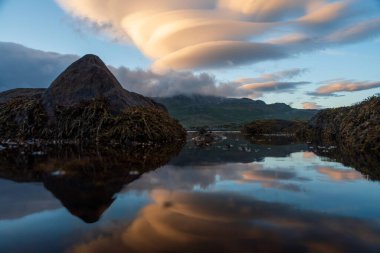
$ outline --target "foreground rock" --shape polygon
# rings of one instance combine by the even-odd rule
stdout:
[[[351,148],[361,151],[375,152],[380,154],[380,97],[376,96],[363,101],[359,104],[347,107],[332,109],[327,109],[320,112],[308,122],[309,128],[312,130],[313,138],[318,139],[325,142],[334,141]]]
[[[11,139],[19,141],[31,139],[40,139],[48,141],[73,142],[89,143],[100,142],[127,144],[134,142],[146,143],[150,142],[158,144],[185,140],[186,132],[179,123],[170,117],[163,106],[146,97],[125,90],[99,58],[93,55],[86,55],[68,67],[52,84],[48,89],[18,89],[0,93],[0,139],[5,140]]]
[[[308,122],[296,122],[276,120],[257,121],[246,125],[241,131],[251,137],[263,135],[279,135],[283,134],[292,135],[297,139],[319,143],[332,144],[340,146],[344,146],[360,152],[372,152],[376,154],[380,154],[380,97],[375,96],[366,100],[359,104],[348,107],[322,110]]]

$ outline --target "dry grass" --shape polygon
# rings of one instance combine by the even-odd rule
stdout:
[[[32,138],[35,136],[41,136],[47,121],[47,118],[43,108],[39,100],[31,98],[15,98],[4,104],[0,104],[0,137],[3,139],[27,139]]]
[[[56,108],[54,117],[48,120],[44,109],[39,101],[35,99],[24,99],[16,99],[0,106],[0,138],[7,139],[25,140],[31,138],[47,140],[70,140],[82,143],[111,143],[128,144],[132,142],[149,143],[160,143],[160,144],[180,141],[185,139],[186,133],[180,124],[169,116],[165,111],[153,108],[131,108],[127,109],[120,114],[116,115],[111,112],[109,104],[105,99],[96,99],[91,101],[83,102],[75,106]]]

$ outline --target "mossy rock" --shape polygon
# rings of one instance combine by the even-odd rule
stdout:
[[[380,97],[375,96],[369,98],[362,102],[352,106],[346,107],[322,110],[308,122],[277,120],[263,120],[255,121],[244,126],[242,132],[250,137],[271,134],[290,134],[305,141],[311,141],[315,143],[319,143],[331,145],[344,146],[353,149],[358,152],[368,152],[380,154]]]
[[[21,141],[31,139],[40,139],[48,141],[72,141],[82,143],[103,143],[128,144],[132,142],[143,143],[151,143],[160,144],[183,141],[186,136],[186,132],[178,122],[170,117],[167,112],[161,109],[152,107],[130,107],[125,109],[120,113],[116,114],[111,110],[110,105],[107,99],[100,98],[82,102],[76,105],[68,107],[56,107],[54,117],[49,117],[41,103],[40,100],[31,98],[17,98],[0,105],[0,138],[4,140],[9,139]]]

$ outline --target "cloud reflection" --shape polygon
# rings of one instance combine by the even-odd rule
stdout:
[[[329,177],[330,180],[335,181],[352,181],[359,180],[363,179],[363,175],[360,173],[354,170],[346,170],[338,169],[327,167],[318,167],[317,170],[320,173],[325,175]]]
[[[250,252],[296,252],[374,252],[380,250],[380,227],[376,224],[354,219],[297,210],[285,204],[275,204],[231,195],[203,193],[173,192],[160,190],[151,192],[153,203],[145,207],[131,224],[115,225],[107,229],[107,233],[74,246],[69,252],[74,253],[117,252]]]

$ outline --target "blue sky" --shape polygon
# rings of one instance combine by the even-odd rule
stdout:
[[[141,41],[125,26],[119,27],[120,21],[114,18],[121,14],[123,20],[136,10],[120,11],[124,8],[122,0],[111,0],[102,11],[102,1],[94,0],[85,0],[83,6],[72,0],[41,0],[37,1],[19,0],[0,1],[0,41],[16,43],[32,49],[80,56],[89,53],[97,54],[108,64],[116,68],[124,66],[132,70],[138,68],[148,72],[159,68],[159,75],[176,76],[167,72],[168,65],[175,72],[185,71],[191,72],[199,82],[198,74],[204,72],[215,77],[215,87],[201,88],[211,94],[235,97],[249,97],[261,99],[269,103],[284,102],[300,109],[306,101],[305,106],[335,107],[352,104],[372,95],[380,92],[380,75],[378,69],[380,62],[380,5],[376,5],[379,1],[371,0],[358,2],[354,0],[351,7],[349,1],[344,0],[336,1],[348,6],[321,26],[311,25],[300,31],[309,36],[340,36],[339,31],[358,25],[358,29],[370,22],[371,31],[365,28],[367,34],[336,40],[339,42],[329,43],[324,42],[317,45],[301,41],[292,47],[286,47],[281,53],[286,52],[287,56],[272,55],[273,51],[264,52],[264,56],[257,60],[257,54],[246,60],[240,61],[246,55],[257,49],[250,46],[240,57],[242,43],[252,42],[252,34],[247,35],[244,29],[233,41],[239,40],[239,51],[234,47],[224,48],[209,56],[207,61],[197,56],[204,51],[194,51],[191,56],[184,60],[171,51],[167,53],[165,44],[150,44],[145,41]],[[219,15],[220,10],[211,9],[204,3],[218,0],[210,0],[191,3],[184,2],[180,8],[187,11],[194,10],[208,11],[214,15]],[[337,85],[354,88],[351,92],[338,91],[330,94],[315,93],[320,86]],[[253,21],[246,16],[237,18],[245,24],[267,24],[274,15],[269,14],[261,19]],[[280,73],[302,68],[298,74],[275,79],[261,78],[265,75]],[[286,32],[296,28],[284,25],[283,16],[274,21],[282,27],[267,28],[276,32],[281,29]],[[228,50],[235,52],[231,60],[232,64],[220,66],[214,64],[221,59],[226,61],[230,55],[223,55]],[[345,13],[357,8],[360,3],[360,12],[355,20]],[[268,42],[272,34],[259,35],[256,40]],[[200,28],[193,28],[192,33],[197,34],[203,39],[205,31]],[[310,2],[325,2],[326,8],[333,7],[330,0],[310,0]],[[231,32],[216,34],[219,39],[231,38]],[[225,4],[234,11],[237,7],[227,1],[220,0],[221,5]],[[148,9],[149,0],[145,6],[136,6],[137,11]],[[167,24],[158,23],[154,28],[158,30]],[[183,16],[177,16],[169,24],[177,22]],[[173,5],[160,6],[172,11]],[[255,15],[254,5],[248,14]],[[144,93],[144,89],[135,86],[138,92]],[[155,81],[162,82],[166,77],[160,77]],[[174,36],[170,42],[174,41],[182,39]],[[176,87],[176,92],[180,93],[182,87]],[[226,87],[222,89],[217,87],[227,83]],[[236,82],[241,79],[250,80],[246,82]],[[182,15],[188,17],[188,13],[182,12]],[[6,63],[6,56],[0,62]],[[214,56],[216,61],[208,60]],[[149,72],[149,81],[153,74]],[[364,85],[370,88],[359,88]],[[189,89],[184,88],[184,94]],[[235,13],[232,19],[236,19]],[[195,20],[194,16],[189,17]]]

